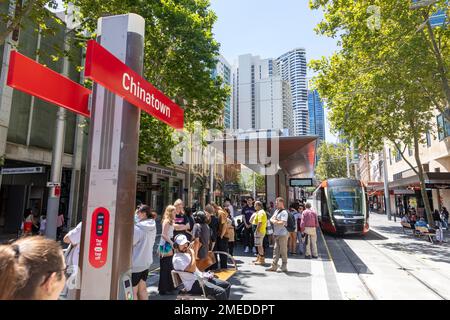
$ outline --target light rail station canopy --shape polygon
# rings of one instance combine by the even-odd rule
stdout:
[[[306,178],[313,177],[316,157],[316,149],[318,136],[297,136],[253,137],[251,136],[243,138],[239,137],[215,140],[210,144],[218,150],[224,153],[226,160],[226,164],[242,164],[254,171],[263,174],[266,172],[264,162],[258,155],[261,150],[267,150],[266,155],[271,158],[273,152],[277,152],[274,156],[275,162],[277,162],[280,169],[284,171],[290,178]],[[258,158],[256,164],[251,159]]]

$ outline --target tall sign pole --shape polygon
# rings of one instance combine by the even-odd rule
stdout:
[[[83,220],[80,259],[81,275],[81,289],[79,293],[79,299],[132,299],[131,276],[131,263],[133,232],[133,218],[136,194],[136,179],[138,152],[138,142],[140,110],[99,84],[94,84],[90,128],[86,183],[83,205]],[[97,42],[137,74],[142,75],[145,22],[143,18],[135,13],[101,18],[98,22],[98,37]],[[100,72],[112,72],[113,66],[101,69]],[[122,74],[116,75],[122,79]]]
[[[387,164],[386,149],[384,144],[383,146],[383,159],[384,183],[385,206],[385,208],[388,220],[392,220],[391,216],[390,199],[388,183],[388,173]]]

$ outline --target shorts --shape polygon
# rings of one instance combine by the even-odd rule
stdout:
[[[149,269],[147,269],[141,272],[136,273],[132,273],[132,286],[134,287],[138,285],[141,279],[142,280],[145,282],[146,282],[148,277]]]
[[[257,246],[261,246],[263,245],[263,241],[265,236],[265,234],[258,234],[258,236],[255,232],[254,239],[254,245]]]

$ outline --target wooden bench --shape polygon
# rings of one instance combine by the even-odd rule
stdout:
[[[415,235],[415,233],[416,233],[414,228],[412,227],[410,223],[405,222],[401,222],[402,228],[404,234],[406,234],[408,233],[404,230],[411,230],[412,234]]]
[[[220,254],[225,255],[231,260],[233,264],[233,268],[222,269],[218,270],[213,270],[215,276],[219,279],[223,281],[228,281],[237,271],[237,265],[235,260],[234,257],[227,252],[219,251],[213,251],[214,254]]]
[[[428,227],[418,226],[415,227],[416,233],[420,236],[418,237],[426,236],[430,242],[434,244],[435,243],[433,239],[433,237],[436,237],[436,233],[434,230],[432,231],[429,230]]]

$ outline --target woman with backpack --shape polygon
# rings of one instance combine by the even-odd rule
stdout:
[[[305,250],[304,247],[304,243],[303,238],[304,236],[301,231],[301,223],[303,215],[302,213],[304,209],[304,208],[303,204],[300,204],[298,210],[298,211],[295,216],[296,216],[297,233],[298,247],[298,251],[300,255],[303,255]]]
[[[295,218],[294,229],[288,230],[289,231],[288,250],[289,254],[294,255],[296,255],[297,239],[297,230],[296,215],[298,215],[298,210],[297,212],[298,204],[296,203],[292,203],[289,208],[289,214],[292,215],[290,218],[292,219],[293,216],[294,220]]]

